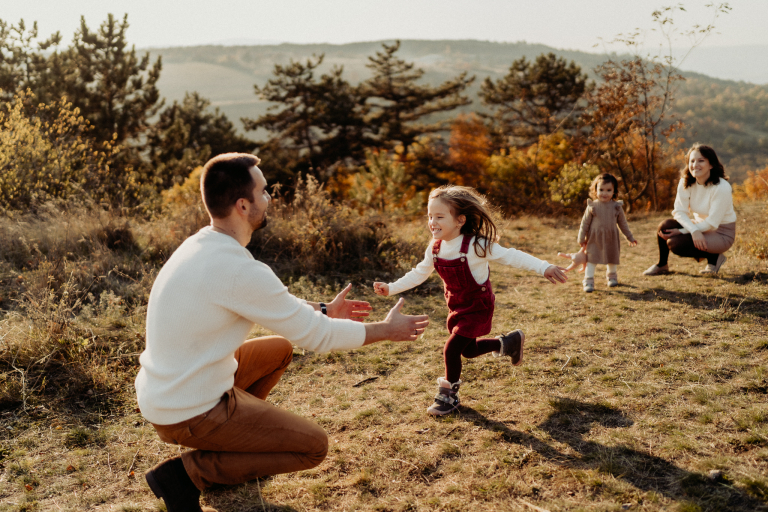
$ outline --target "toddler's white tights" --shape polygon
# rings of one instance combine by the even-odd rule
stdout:
[[[598,264],[592,263],[587,263],[585,274],[585,278],[594,278],[596,270],[596,265]],[[617,273],[618,264],[607,264],[607,274],[613,274]]]

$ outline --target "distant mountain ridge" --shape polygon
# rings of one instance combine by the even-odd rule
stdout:
[[[169,102],[182,99],[186,91],[196,91],[210,100],[240,128],[239,119],[243,117],[255,118],[264,113],[269,105],[254,94],[253,85],[263,86],[271,77],[275,64],[285,65],[291,60],[304,60],[314,55],[326,55],[321,72],[343,65],[345,79],[352,83],[359,83],[369,77],[368,58],[381,50],[383,40],[339,45],[325,44],[292,44],[236,46],[217,45],[176,47],[148,50],[153,56],[162,55],[163,69],[158,85],[161,93]],[[677,103],[686,107],[678,113],[688,124],[685,139],[708,141],[723,153],[725,162],[733,160],[731,173],[741,180],[746,170],[765,166],[768,162],[768,126],[754,114],[764,111],[768,117],[768,87],[746,83],[714,78],[695,72],[684,72],[688,80],[680,85]],[[542,44],[506,43],[472,40],[402,40],[399,56],[425,70],[424,82],[437,84],[464,72],[477,77],[467,94],[473,102],[466,110],[482,110],[477,93],[481,82],[487,77],[495,80],[506,75],[512,62],[524,56],[531,60],[543,53],[551,52],[577,64],[590,76],[594,76],[593,69],[610,58],[619,59],[627,56],[557,49]],[[684,69],[703,69],[713,62],[718,49],[696,48],[683,65]],[[730,103],[713,110],[703,102],[723,101],[725,92]],[[745,110],[736,108],[734,104],[746,99],[753,105]],[[704,112],[710,119],[705,126],[698,126]],[[768,75],[768,51],[765,55],[764,74]],[[715,71],[724,67],[710,66]],[[755,69],[755,76],[763,76]]]

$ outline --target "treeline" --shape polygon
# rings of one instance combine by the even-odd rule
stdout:
[[[675,110],[679,112],[685,124],[682,134],[688,140],[709,141],[728,162],[727,171],[742,181],[750,171],[765,168],[768,164],[768,86],[718,80],[699,76],[688,76],[686,80],[680,84]]]
[[[0,22],[0,85],[3,102],[0,118],[0,206],[12,210],[24,209],[51,198],[86,195],[109,207],[156,209],[162,191],[183,183],[194,169],[216,154],[229,151],[256,152],[268,179],[289,189],[307,175],[321,182],[334,199],[358,208],[411,214],[422,210],[424,193],[431,187],[448,182],[475,186],[508,213],[580,211],[590,182],[598,172],[610,172],[619,178],[620,194],[630,208],[656,210],[670,207],[681,156],[681,121],[670,117],[675,89],[683,78],[668,66],[638,58],[609,61],[594,69],[595,82],[577,65],[549,52],[534,59],[516,58],[505,77],[480,80],[479,97],[482,114],[457,114],[473,101],[466,91],[477,78],[463,73],[434,86],[426,82],[423,70],[399,56],[400,43],[384,44],[368,58],[369,77],[353,84],[345,78],[342,66],[320,73],[324,55],[274,65],[272,77],[253,91],[272,105],[266,115],[242,119],[245,130],[267,135],[259,142],[239,135],[231,121],[196,92],[187,93],[183,101],[166,105],[157,88],[163,61],[139,54],[127,41],[128,17],[118,20],[111,15],[94,31],[83,20],[70,46],[62,49],[60,33],[41,40],[36,27]]]
[[[47,199],[86,194],[96,201],[114,207],[152,206],[160,190],[183,181],[198,164],[212,155],[226,151],[252,151],[257,146],[254,142],[237,134],[233,124],[217,110],[211,111],[209,101],[194,93],[188,94],[183,101],[166,106],[156,86],[163,66],[160,58],[151,63],[149,54],[139,55],[127,39],[127,16],[120,20],[110,15],[97,30],[90,30],[83,18],[70,46],[61,49],[62,36],[57,33],[46,39],[39,38],[36,23],[28,28],[23,21],[15,25],[0,20],[0,187],[0,206],[7,209],[23,209]]]

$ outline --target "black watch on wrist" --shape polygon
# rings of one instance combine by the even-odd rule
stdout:
[[[321,302],[319,304],[321,312],[325,315],[327,316],[328,315],[327,311],[327,307],[325,303]]]

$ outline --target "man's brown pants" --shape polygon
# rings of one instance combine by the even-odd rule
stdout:
[[[238,365],[234,380],[234,387],[225,394],[217,405],[207,412],[182,422],[170,425],[153,425],[164,442],[195,448],[182,454],[182,460],[187,473],[198,489],[203,490],[214,484],[238,484],[263,476],[299,471],[315,467],[323,461],[327,453],[328,441],[325,431],[313,422],[272,405],[264,401],[270,391],[277,383],[292,359],[293,349],[291,343],[282,337],[270,336],[246,341],[235,353]]]

